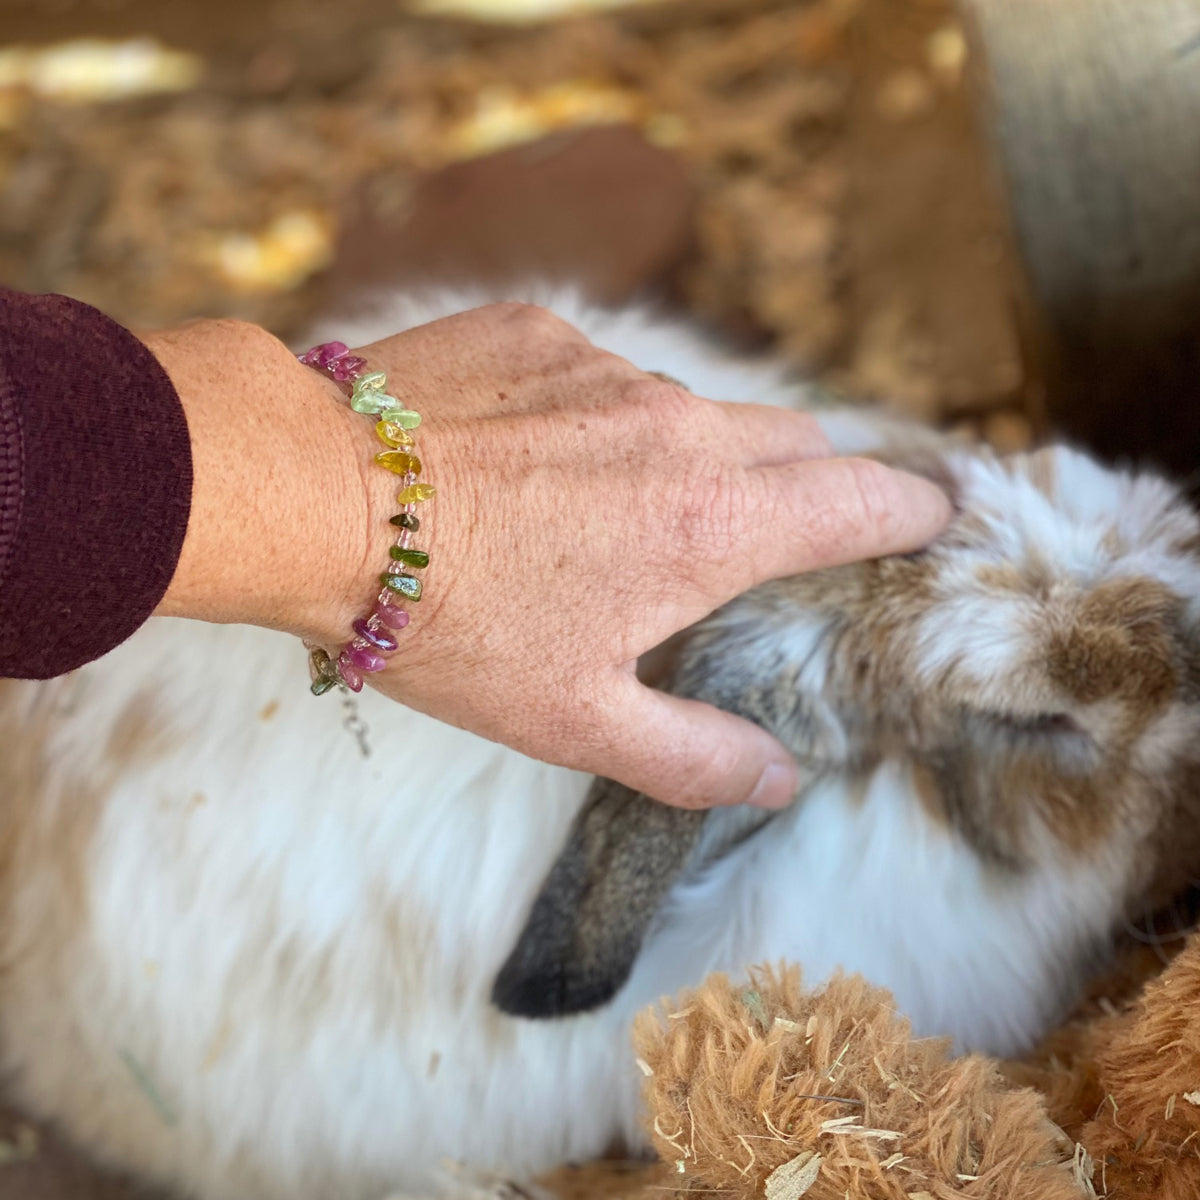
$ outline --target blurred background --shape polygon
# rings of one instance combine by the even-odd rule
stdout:
[[[609,302],[654,289],[745,344],[775,348],[836,390],[877,398],[908,414],[969,422],[1009,449],[1028,440],[1027,400],[1006,282],[1004,241],[972,115],[964,27],[950,0],[343,0],[8,0],[0,65],[0,281],[17,289],[70,292],[131,325],[153,326],[200,314],[242,315],[296,338],[309,314],[369,285],[427,277],[469,279],[547,275],[581,281]]]
[[[1193,385],[1200,367],[1200,234],[1191,215],[1200,184],[1200,8],[1196,0],[906,0],[108,0],[0,0],[0,284],[79,296],[136,329],[207,314],[247,317],[294,341],[313,314],[345,304],[371,287],[435,281],[510,283],[530,276],[577,282],[605,303],[657,295],[736,344],[780,354],[834,392],[981,435],[1003,451],[1022,449],[1054,425],[1110,454],[1146,453],[1192,472],[1200,446]],[[0,1200],[132,1200],[132,1192],[73,1158],[49,1133],[0,1110]]]

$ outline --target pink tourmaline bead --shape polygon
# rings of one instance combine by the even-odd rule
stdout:
[[[314,346],[305,353],[299,356],[299,362],[315,367],[319,365],[319,357],[323,348],[322,346]]]
[[[333,376],[336,380],[345,382],[355,378],[367,364],[367,359],[354,355],[347,355],[335,361],[332,372]]]
[[[339,675],[348,688],[355,693],[360,692],[363,686],[363,680],[361,674],[348,660],[347,654],[343,652],[338,659],[337,666]]]
[[[354,621],[352,627],[357,634],[378,649],[385,652],[395,651],[398,647],[398,643],[395,638],[385,631],[371,629],[366,620],[361,618]]]
[[[386,664],[386,658],[368,648],[362,647],[348,647],[344,652],[352,666],[365,673],[374,673],[382,670]]]
[[[375,606],[374,613],[383,624],[387,625],[390,629],[398,631],[403,629],[410,623],[410,613],[393,605],[380,603]]]
[[[327,342],[314,348],[317,366],[324,368],[328,367],[336,361],[345,357],[348,353],[348,346],[340,341]]]

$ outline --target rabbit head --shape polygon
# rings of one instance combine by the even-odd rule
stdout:
[[[767,584],[735,600],[692,631],[682,651],[669,689],[743,715],[770,730],[793,751],[809,781],[836,771],[852,781],[888,761],[903,765],[926,815],[972,848],[986,868],[1009,876],[1083,862],[1102,874],[1113,898],[1112,919],[1177,892],[1200,864],[1200,523],[1175,487],[1155,475],[1114,471],[1062,447],[1008,457],[947,448],[936,463],[908,463],[947,480],[958,501],[958,519],[924,552],[840,567]],[[530,1016],[579,1011],[609,999],[627,978],[647,930],[673,881],[719,856],[769,818],[735,809],[702,814],[664,808],[607,781],[598,781],[495,986],[494,999],[503,1010]]]

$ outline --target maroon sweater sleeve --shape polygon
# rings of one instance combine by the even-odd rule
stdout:
[[[28,296],[0,288],[0,676],[47,679],[98,658],[137,630],[160,601],[174,573],[189,519],[192,477],[190,442],[182,406],[170,380],[148,349],[126,330],[90,306],[61,296]]]

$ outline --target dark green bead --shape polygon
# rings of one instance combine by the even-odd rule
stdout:
[[[390,523],[396,526],[413,531],[419,530],[420,524],[419,520],[415,515],[408,513],[401,513],[390,518]]]
[[[388,573],[380,576],[381,583],[390,590],[405,597],[413,602],[421,600],[422,586],[420,579],[402,574],[394,574]]]
[[[322,695],[337,686],[338,681],[335,677],[329,676],[323,676],[316,679],[312,682],[310,690],[314,695],[318,696]]]
[[[389,552],[392,559],[414,568],[425,568],[429,562],[429,554],[423,550],[410,549],[399,546],[392,546]]]

